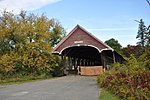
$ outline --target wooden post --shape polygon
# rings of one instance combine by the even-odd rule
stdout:
[[[68,56],[68,65],[70,71],[71,68],[71,57]]]
[[[103,56],[103,53],[101,51],[101,62],[104,70],[104,68],[105,68]]]
[[[85,66],[85,59],[83,59],[83,66]]]
[[[66,55],[63,56],[63,60],[64,72],[63,71],[64,75],[68,75],[67,67],[66,66],[67,64],[66,59]]]
[[[83,59],[80,59],[79,61],[79,65],[80,67],[82,62],[80,61]]]
[[[112,50],[113,56],[113,60],[115,64],[116,61],[115,56],[115,52],[113,51]]]

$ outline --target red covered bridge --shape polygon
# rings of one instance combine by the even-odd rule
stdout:
[[[98,39],[90,33],[85,30],[85,29],[78,25],[61,41],[60,42],[54,50],[53,54],[57,54],[61,56],[62,56],[63,62],[64,74],[71,74],[90,75],[96,75],[100,74],[105,70],[103,69],[108,69],[111,67],[110,65],[115,62],[123,63],[124,62],[124,58],[110,47]]]

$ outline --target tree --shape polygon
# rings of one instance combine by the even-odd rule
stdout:
[[[150,6],[150,1],[148,0],[146,0],[149,6]]]
[[[111,47],[117,52],[121,54],[122,54],[122,47],[120,43],[119,44],[118,40],[116,40],[113,38],[110,39],[104,42]]]
[[[21,73],[25,72],[27,74],[34,74],[49,73],[56,64],[57,66],[57,62],[55,62],[53,57],[51,54],[52,51],[54,46],[62,39],[65,34],[65,30],[64,29],[58,21],[54,19],[49,19],[44,15],[39,16],[32,14],[28,14],[24,11],[21,11],[20,14],[16,15],[10,12],[4,11],[0,16],[0,73]],[[3,61],[10,61],[7,63]],[[8,70],[3,70],[6,69]]]
[[[143,47],[146,45],[146,35],[147,29],[145,25],[144,24],[143,18],[142,20],[141,18],[139,22],[138,20],[139,24],[139,28],[137,33],[137,37],[135,38],[139,39],[139,42],[137,44]]]
[[[127,47],[125,47],[122,49],[123,53],[124,56],[129,57],[132,55],[133,55],[137,58],[139,58],[139,57],[141,54],[140,50],[141,52],[141,46],[137,45],[127,45]]]
[[[146,46],[150,46],[150,24],[147,28],[146,37],[145,36],[146,40]]]

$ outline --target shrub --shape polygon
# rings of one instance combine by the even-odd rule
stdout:
[[[119,96],[121,99],[126,100],[146,100],[150,99],[150,76],[150,71],[145,68],[145,66],[141,66],[141,62],[133,56],[130,56],[132,57],[128,59],[126,64],[124,65],[123,65],[117,63],[113,64],[113,66],[111,70],[107,71],[102,75],[98,76],[97,82],[99,83],[100,87],[106,88],[106,89]]]

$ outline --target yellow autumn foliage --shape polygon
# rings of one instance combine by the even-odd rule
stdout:
[[[55,61],[52,59],[56,59],[51,54],[52,51],[54,46],[60,41],[65,34],[64,28],[61,25],[57,20],[53,19],[49,19],[44,15],[39,16],[32,14],[27,14],[26,12],[22,11],[18,15],[14,15],[14,14],[10,12],[4,11],[0,16],[0,70],[1,74],[5,74],[5,75],[13,73],[13,74],[17,73],[26,74],[33,74],[50,73],[50,70],[59,64]]]

